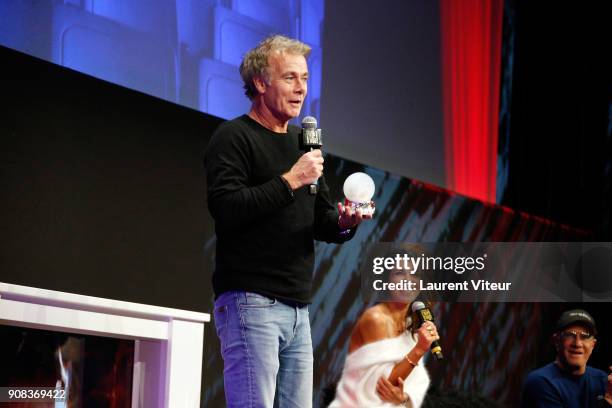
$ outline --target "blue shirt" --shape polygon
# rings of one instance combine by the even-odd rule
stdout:
[[[607,384],[607,375],[604,371],[587,366],[584,375],[573,375],[562,371],[554,362],[529,373],[524,385],[521,408],[595,408],[601,406],[597,396],[605,396]]]

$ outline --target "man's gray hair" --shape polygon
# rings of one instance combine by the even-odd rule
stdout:
[[[252,100],[258,93],[253,81],[254,77],[261,76],[268,83],[270,79],[268,70],[269,66],[268,59],[271,54],[276,53],[280,54],[284,53],[300,55],[308,57],[311,51],[311,47],[297,40],[280,35],[272,35],[263,40],[254,48],[246,53],[240,66],[240,74],[244,83],[245,93],[248,98]]]

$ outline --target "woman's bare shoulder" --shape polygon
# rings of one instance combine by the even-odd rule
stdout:
[[[376,341],[392,337],[393,331],[393,320],[377,305],[367,309],[362,315],[358,321],[355,330],[359,335],[362,345]]]

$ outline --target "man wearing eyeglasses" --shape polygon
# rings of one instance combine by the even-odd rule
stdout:
[[[555,361],[530,373],[524,385],[521,408],[550,408],[554,407],[575,408],[589,408],[612,407],[612,374],[608,376],[604,371],[587,366],[588,360],[597,342],[596,336],[597,332],[595,321],[589,313],[581,309],[575,309],[564,312],[558,320],[553,339],[557,354]]]

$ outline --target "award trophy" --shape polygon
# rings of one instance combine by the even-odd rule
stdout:
[[[343,188],[344,194],[348,201],[348,205],[354,210],[361,209],[363,215],[373,215],[375,210],[375,203],[371,200],[375,191],[375,185],[373,179],[365,173],[361,172],[357,172],[352,174],[345,180]]]

